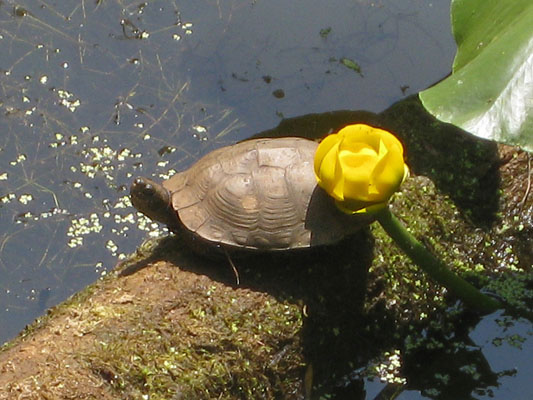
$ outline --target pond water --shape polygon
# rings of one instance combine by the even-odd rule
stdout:
[[[526,400],[531,398],[532,386],[530,380],[531,368],[530,355],[533,351],[532,329],[531,322],[526,320],[516,320],[497,312],[483,318],[475,327],[462,338],[450,337],[448,345],[434,353],[435,358],[420,360],[420,365],[409,371],[409,389],[396,391],[397,397],[390,396],[396,388],[390,385],[384,385],[380,380],[369,380],[365,381],[366,399],[420,400],[429,398],[446,400],[469,399],[479,399]],[[388,392],[388,397],[383,395]]]
[[[133,176],[141,174],[161,178],[186,167],[210,150],[240,140],[277,125],[282,118],[343,109],[381,111],[397,101],[428,86],[447,75],[456,49],[449,31],[449,0],[382,0],[230,1],[50,1],[6,1],[0,1],[0,228],[0,341],[6,341],[46,310],[105,274],[126,254],[133,252],[146,236],[166,235],[165,231],[136,214],[130,206],[127,189]]]

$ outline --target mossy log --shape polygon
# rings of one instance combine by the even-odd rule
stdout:
[[[234,398],[231,394],[241,393],[242,398],[255,398],[256,394],[290,398],[289,393],[300,392],[304,367],[298,332],[302,326],[301,306],[277,300],[269,294],[230,286],[196,273],[179,268],[167,261],[157,261],[131,275],[104,279],[55,309],[28,330],[0,355],[0,398],[92,398],[96,399],[139,398],[150,393],[150,398],[220,398]]]

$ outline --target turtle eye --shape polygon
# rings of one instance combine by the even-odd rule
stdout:
[[[152,184],[148,183],[147,182],[144,186],[143,191],[148,195],[153,195],[155,193],[155,189]]]
[[[154,194],[155,190],[152,184],[148,182],[143,178],[141,177],[137,177],[134,181],[134,185],[137,189],[141,191],[147,195]]]

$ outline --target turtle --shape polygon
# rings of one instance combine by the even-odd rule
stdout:
[[[347,215],[337,208],[334,201],[317,183],[313,168],[314,157],[318,142],[298,137],[253,139],[220,148],[205,155],[189,168],[160,183],[144,177],[135,178],[129,191],[133,207],[153,220],[166,224],[171,231],[215,248],[254,251],[282,251],[332,245],[353,234],[369,223],[369,217],[364,215]],[[202,249],[201,245],[192,248]]]

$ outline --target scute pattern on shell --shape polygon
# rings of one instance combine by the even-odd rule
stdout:
[[[303,138],[283,138],[279,139],[259,139],[247,141],[213,151],[201,159],[189,169],[176,175],[162,183],[172,194],[172,204],[185,228],[212,242],[247,248],[272,250],[299,248],[332,243],[361,227],[334,207],[332,199],[319,192],[313,170],[313,161],[317,143]],[[310,203],[313,196],[319,197],[315,215],[310,214]],[[319,217],[320,223],[308,220]],[[332,219],[328,223],[322,219]]]

